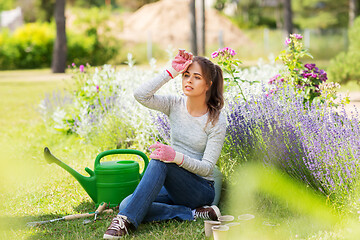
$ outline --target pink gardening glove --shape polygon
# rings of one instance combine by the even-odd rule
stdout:
[[[175,152],[175,150],[170,146],[157,142],[149,147],[150,149],[154,149],[155,147],[155,150],[151,153],[150,158],[155,159],[157,159],[166,163],[176,163],[177,165],[181,165],[183,162],[183,158],[184,160],[183,154]]]
[[[179,51],[172,62],[171,66],[168,70],[169,75],[173,78],[180,73],[183,73],[188,67],[192,62],[193,56],[193,54],[189,52],[187,52],[183,49],[179,49]]]

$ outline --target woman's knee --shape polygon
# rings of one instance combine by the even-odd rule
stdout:
[[[119,212],[123,210],[128,204],[131,198],[132,194],[130,194],[130,195],[123,199],[119,206]]]
[[[149,169],[150,168],[166,168],[166,164],[168,163],[165,163],[159,160],[155,159],[151,159],[149,162],[149,164],[147,168]]]

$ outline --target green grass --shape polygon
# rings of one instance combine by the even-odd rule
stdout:
[[[46,128],[36,107],[46,94],[72,85],[69,74],[54,75],[48,70],[32,70],[30,71],[13,71],[0,72],[0,108],[2,115],[0,119],[0,165],[0,199],[0,239],[101,239],[112,218],[116,214],[116,210],[111,214],[103,214],[97,222],[84,225],[82,219],[50,223],[35,227],[26,227],[27,222],[50,220],[71,214],[91,212],[95,210],[95,205],[77,181],[57,165],[48,165],[43,158],[43,148],[47,145],[56,156],[82,174],[87,175],[83,168],[88,167],[93,168],[94,159],[99,152],[98,147],[82,143],[80,139],[73,135],[65,135]],[[256,221],[250,224],[244,223],[241,227],[242,237],[237,239],[259,239],[259,230],[267,234],[263,239],[297,239],[296,234],[304,233],[300,239],[352,239],[344,237],[348,234],[350,225],[337,227],[333,229],[311,226],[311,217],[298,211],[294,211],[285,203],[279,203],[274,200],[260,197],[255,209],[249,208],[242,209],[237,201],[231,205],[227,205],[227,199],[232,196],[232,192],[224,191],[220,207],[223,214],[248,213],[256,214]],[[165,221],[165,222],[141,224],[137,231],[124,239],[205,239],[203,221],[189,222]],[[241,177],[243,182],[241,186],[250,186],[253,181],[244,181],[245,172]],[[239,192],[244,193],[243,189],[237,188]],[[267,226],[268,221],[272,227]]]

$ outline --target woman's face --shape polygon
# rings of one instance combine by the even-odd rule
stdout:
[[[209,88],[209,87],[205,79],[200,66],[197,62],[193,62],[183,74],[182,77],[182,88],[185,95],[189,97],[198,97],[203,96],[204,98],[206,97],[206,93]]]

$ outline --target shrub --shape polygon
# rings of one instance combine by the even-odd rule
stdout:
[[[7,30],[3,31],[1,35],[0,58],[0,69],[34,68],[48,67],[51,60],[51,54],[53,45],[54,33],[50,24],[44,23],[29,23],[18,29],[11,35]]]
[[[353,26],[349,29],[349,47],[347,52],[343,52],[338,55],[330,62],[330,66],[328,68],[329,77],[335,81],[341,83],[346,83],[353,80],[359,82],[360,82],[360,72],[357,70],[360,69],[360,16],[355,21]]]
[[[55,25],[52,23],[28,23],[18,29],[12,34],[6,29],[1,32],[0,37],[0,70],[23,69],[46,68],[51,67],[53,44],[54,46],[55,30]],[[70,64],[74,62],[79,64],[84,63],[88,63],[94,65],[103,65],[113,57],[117,51],[117,46],[113,44],[104,43],[100,41],[96,31],[91,31],[87,34],[67,30],[67,43],[68,47],[67,64]]]
[[[45,23],[30,23],[21,28],[16,30],[13,36],[16,47],[18,50],[19,54],[16,65],[19,68],[40,68],[47,67],[49,63],[51,63],[53,43],[55,34],[53,25]]]

